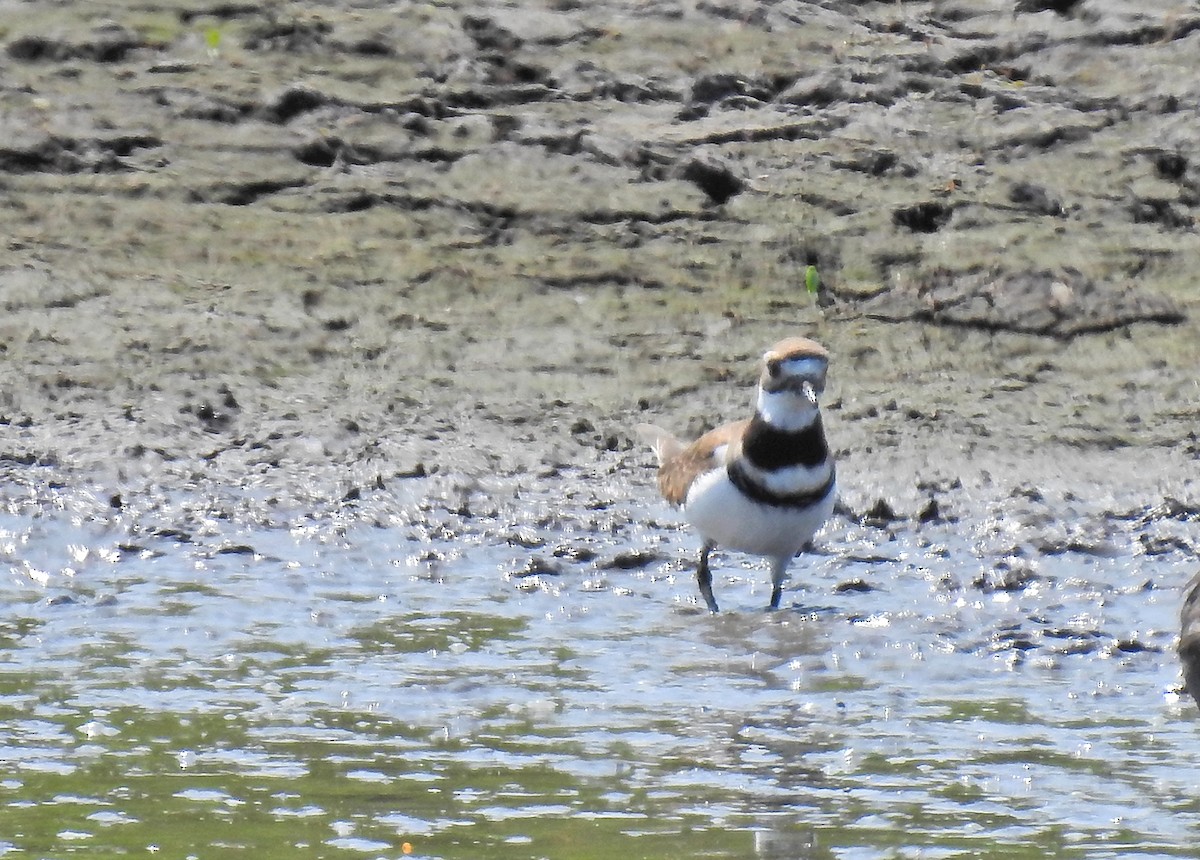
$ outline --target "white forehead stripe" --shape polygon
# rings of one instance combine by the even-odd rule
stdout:
[[[817,356],[800,356],[782,360],[781,367],[783,373],[789,375],[801,375],[806,376],[820,374],[827,368],[828,363],[827,359]]]

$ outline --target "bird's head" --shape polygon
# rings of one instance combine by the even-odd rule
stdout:
[[[810,424],[815,417],[819,397],[824,391],[830,354],[821,345],[807,338],[793,337],[778,342],[764,354],[759,384],[758,405],[760,414],[771,423],[784,428],[796,428]]]

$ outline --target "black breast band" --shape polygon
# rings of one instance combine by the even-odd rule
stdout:
[[[813,490],[799,493],[777,494],[751,477],[739,460],[734,460],[727,465],[727,474],[730,480],[737,489],[749,498],[761,504],[785,508],[804,508],[812,506],[825,498],[835,485],[836,469],[831,465],[829,477],[822,485]]]
[[[755,466],[768,472],[793,466],[813,467],[824,461],[829,454],[820,416],[816,416],[813,422],[805,428],[795,431],[785,431],[771,425],[756,414],[748,427],[743,441],[742,452]]]

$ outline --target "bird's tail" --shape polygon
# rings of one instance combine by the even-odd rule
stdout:
[[[651,424],[641,423],[634,426],[634,430],[653,450],[660,465],[681,452],[685,446],[678,438],[662,428]]]

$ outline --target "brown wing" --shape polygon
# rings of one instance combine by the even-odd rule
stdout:
[[[668,458],[661,464],[658,476],[658,486],[663,497],[671,504],[681,506],[686,500],[689,488],[697,477],[726,463],[726,457],[719,454],[721,447],[737,445],[750,421],[744,420],[724,425],[708,432],[679,452]]]

